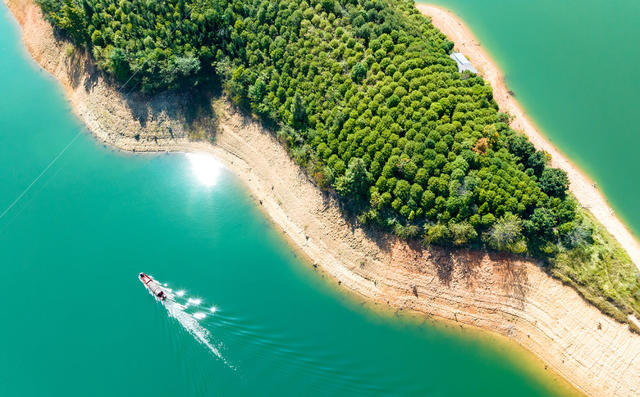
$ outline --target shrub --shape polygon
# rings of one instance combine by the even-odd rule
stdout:
[[[506,213],[493,224],[489,231],[484,234],[484,239],[489,246],[495,250],[512,252],[518,254],[524,253],[526,250],[526,245],[522,232],[523,224],[521,219],[517,216],[511,213]]]

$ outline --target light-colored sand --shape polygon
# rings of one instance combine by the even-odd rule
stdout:
[[[537,355],[554,370],[589,395],[640,395],[640,336],[631,333],[625,325],[616,322],[585,302],[574,290],[549,277],[534,263],[478,252],[450,252],[436,249],[427,251],[382,235],[370,235],[345,219],[334,199],[322,194],[290,159],[283,147],[266,131],[253,121],[235,113],[222,100],[216,103],[217,122],[203,110],[195,123],[190,123],[184,115],[189,105],[183,97],[167,96],[151,99],[125,98],[107,84],[84,55],[66,56],[64,49],[65,44],[55,39],[49,26],[31,0],[5,0],[22,26],[25,44],[33,58],[61,82],[75,111],[99,139],[121,149],[143,151],[206,151],[218,157],[243,181],[251,194],[274,222],[312,262],[344,286],[370,300],[399,309],[407,309],[496,332],[509,337]],[[211,131],[217,124],[216,144],[190,143],[186,137],[188,131]]]
[[[462,52],[476,68],[487,82],[492,86],[494,97],[502,110],[513,116],[511,127],[517,131],[525,133],[536,147],[549,153],[552,157],[551,165],[566,171],[570,180],[570,189],[584,208],[588,209],[610,234],[614,236],[628,253],[635,265],[640,269],[640,245],[629,230],[616,215],[594,183],[562,154],[558,149],[554,147],[527,116],[513,96],[509,94],[502,75],[499,69],[468,28],[450,11],[433,5],[417,4],[417,8],[425,15],[431,18],[433,24],[455,43],[455,51]]]

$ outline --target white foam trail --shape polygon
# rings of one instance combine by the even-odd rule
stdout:
[[[193,316],[184,311],[184,306],[172,300],[167,300],[164,305],[166,308],[170,316],[174,318],[193,336],[201,343],[207,347],[213,353],[218,357],[224,360],[217,348],[213,346],[209,339],[210,337],[209,331],[200,325]]]
[[[230,368],[234,370],[236,369],[224,358],[216,347],[212,344],[211,339],[210,332],[197,321],[206,317],[206,313],[198,312],[192,315],[185,311],[189,306],[189,302],[199,306],[201,299],[189,299],[187,304],[183,305],[175,301],[175,296],[182,297],[186,292],[182,290],[178,291],[174,294],[170,288],[161,287],[168,296],[164,301],[160,301],[166,309],[169,315],[177,320],[182,326],[190,334],[199,342],[210,350],[214,355],[220,359]],[[158,299],[155,295],[154,298]]]
[[[197,320],[199,318],[198,314],[205,316],[204,313],[196,313],[194,316],[184,311],[185,306],[175,302],[171,297],[164,302],[164,305],[170,316],[176,319],[183,327],[186,330],[199,342],[208,348],[211,352],[225,363],[229,367],[235,370],[235,368],[230,364],[227,361],[221,354],[217,348],[211,343],[209,330],[201,326]]]
[[[188,301],[188,303],[196,306],[200,305],[201,301],[201,299],[195,299],[189,298]]]

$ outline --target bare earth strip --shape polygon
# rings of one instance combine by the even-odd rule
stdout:
[[[75,112],[98,138],[108,144],[124,150],[147,151],[206,151],[218,157],[242,180],[252,195],[279,228],[318,266],[344,286],[372,301],[478,327],[508,336],[538,356],[556,372],[588,395],[640,395],[640,337],[588,304],[573,290],[547,275],[535,263],[479,252],[449,252],[445,250],[424,250],[382,235],[368,235],[360,228],[347,222],[334,199],[325,195],[310,182],[275,139],[255,122],[236,113],[222,101],[215,103],[217,117],[207,113],[206,108],[193,119],[193,104],[179,96],[161,96],[150,99],[123,96],[106,83],[85,54],[66,55],[65,43],[57,39],[32,0],[5,0],[23,29],[23,38],[28,50],[35,60],[60,81]],[[189,142],[187,132],[204,131],[217,128],[215,144]]]
[[[513,96],[509,94],[502,75],[495,63],[483,49],[470,30],[454,15],[448,10],[435,6],[423,4],[417,4],[417,8],[425,15],[431,18],[433,24],[451,40],[455,43],[455,50],[463,53],[476,68],[487,82],[492,86],[494,97],[501,110],[510,114],[513,118],[511,125],[515,130],[525,133],[536,147],[549,153],[552,157],[552,166],[565,170],[570,180],[570,188],[582,206],[588,209],[595,217],[618,241],[627,252],[634,263],[640,270],[640,245],[626,226],[616,217],[614,212],[594,183],[574,165],[556,148],[538,130],[522,109]]]

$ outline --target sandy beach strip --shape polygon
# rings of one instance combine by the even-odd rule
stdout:
[[[640,337],[581,298],[576,291],[550,276],[536,263],[507,255],[468,250],[422,249],[383,233],[373,233],[347,221],[335,197],[321,192],[292,159],[279,141],[252,118],[238,113],[222,97],[213,103],[214,115],[205,114],[194,123],[183,116],[191,104],[188,97],[167,94],[154,97],[124,96],[105,80],[86,53],[77,49],[72,55],[64,49],[70,44],[55,37],[52,29],[33,0],[4,0],[21,26],[25,45],[30,56],[60,82],[74,112],[100,142],[122,150],[154,152],[208,152],[221,160],[243,183],[249,193],[287,239],[307,256],[309,264],[320,269],[342,287],[347,288],[370,301],[394,310],[409,310],[423,316],[450,320],[462,328],[468,325],[506,336],[530,351],[547,364],[541,367],[542,371],[552,370],[587,395],[627,396],[640,394]],[[188,139],[194,131],[215,130],[215,143],[193,142]]]
[[[522,109],[515,98],[509,94],[502,74],[496,64],[484,49],[467,26],[456,16],[450,11],[437,6],[417,3],[416,7],[425,15],[431,18],[433,24],[451,40],[455,43],[455,51],[463,53],[470,61],[483,77],[493,87],[493,95],[501,110],[513,116],[511,127],[515,130],[526,134],[537,149],[546,151],[552,156],[551,165],[567,172],[570,182],[570,189],[583,207],[592,213],[595,217],[620,244],[627,252],[636,266],[640,269],[640,245],[629,229],[616,215],[604,196],[597,188],[595,183],[554,146],[549,141],[540,131]]]

